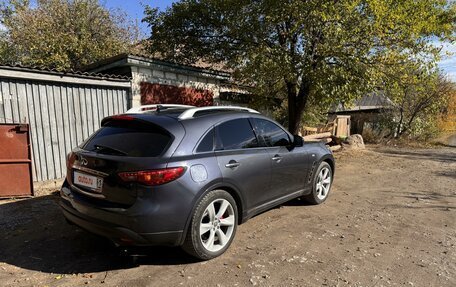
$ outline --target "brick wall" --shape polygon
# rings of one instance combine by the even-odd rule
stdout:
[[[212,91],[203,89],[199,89],[187,87],[180,87],[169,85],[159,84],[155,84],[147,82],[140,82],[141,105],[152,104],[159,104],[157,103],[166,104],[181,104],[197,106],[208,106],[213,105],[214,101],[214,95]]]

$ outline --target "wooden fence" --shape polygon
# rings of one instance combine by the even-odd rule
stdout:
[[[130,106],[130,84],[128,80],[87,77],[76,75],[61,75],[54,73],[7,68],[0,67],[0,123],[28,123],[30,127],[30,134],[32,149],[32,172],[34,181],[41,181],[62,178],[66,173],[66,154],[90,136],[99,126],[101,119],[109,115],[124,113]]]

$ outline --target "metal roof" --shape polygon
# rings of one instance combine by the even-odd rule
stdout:
[[[105,59],[99,61],[89,65],[84,68],[85,71],[90,71],[99,72],[110,69],[116,66],[121,66],[129,64],[132,64],[132,60],[141,61],[150,64],[155,64],[165,66],[176,69],[183,69],[199,73],[201,73],[223,77],[228,79],[231,75],[231,72],[221,69],[217,69],[213,66],[207,65],[202,65],[201,63],[192,65],[188,64],[183,64],[147,55],[137,54],[120,54],[113,57]]]
[[[6,64],[0,63],[0,69],[36,73],[53,75],[60,76],[66,76],[82,78],[93,79],[109,80],[122,81],[128,82],[132,79],[130,77],[118,75],[98,73],[87,72],[70,70],[66,71],[60,71],[56,69],[46,68],[35,66],[28,66],[20,64]]]
[[[384,109],[390,109],[394,107],[394,103],[386,96],[385,96],[383,92],[372,92],[374,93],[367,94],[360,98],[355,100],[351,105],[346,104],[342,102],[333,105],[330,109],[330,113],[356,112],[357,111],[368,111]]]

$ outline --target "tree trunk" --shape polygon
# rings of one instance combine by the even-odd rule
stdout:
[[[403,107],[401,107],[400,110],[400,116],[399,121],[396,127],[396,131],[394,135],[395,138],[399,138],[402,134],[403,118]]]
[[[299,88],[298,92],[296,88],[297,84],[286,80],[287,91],[288,95],[288,119],[289,123],[288,126],[289,132],[293,134],[297,134],[300,128],[302,116],[306,107],[307,102],[310,94],[310,85],[307,79],[303,79]]]

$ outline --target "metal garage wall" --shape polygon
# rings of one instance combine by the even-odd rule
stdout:
[[[32,148],[33,166],[32,171],[34,181],[40,181],[61,178],[66,175],[66,154],[90,136],[99,126],[101,119],[109,115],[124,113],[129,107],[129,88],[123,82],[123,86],[92,85],[97,81],[91,80],[91,85],[83,84],[79,78],[74,85],[71,81],[61,82],[37,81],[24,79],[6,78],[0,75],[0,123],[29,123]]]

